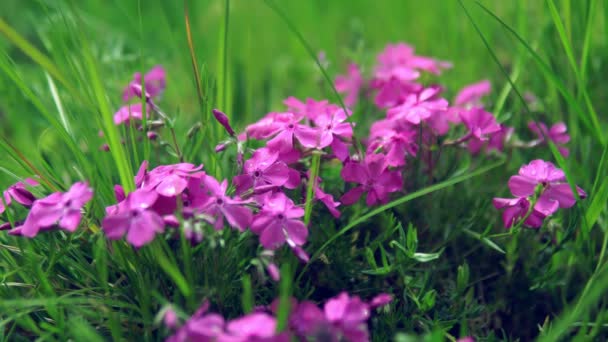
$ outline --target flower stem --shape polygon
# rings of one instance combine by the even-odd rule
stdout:
[[[311,216],[317,177],[319,172],[321,152],[317,151],[313,151],[312,162],[310,172],[310,176],[308,182],[306,200],[305,209],[305,213],[304,222],[307,227],[309,223]]]

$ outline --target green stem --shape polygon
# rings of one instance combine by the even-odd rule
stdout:
[[[313,153],[309,179],[307,188],[307,192],[305,208],[305,216],[304,220],[306,227],[309,224],[311,216],[314,198],[317,179],[319,173],[320,161],[321,153],[318,151],[313,152]]]

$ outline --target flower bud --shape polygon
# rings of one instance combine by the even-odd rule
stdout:
[[[228,117],[222,112],[216,109],[213,109],[213,114],[215,118],[225,129],[230,136],[234,136],[235,132],[234,131],[230,125]]]

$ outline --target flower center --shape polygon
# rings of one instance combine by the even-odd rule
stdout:
[[[217,200],[216,198],[216,203],[219,207],[220,206],[224,204],[224,202],[222,198],[218,198]]]
[[[261,176],[261,172],[257,170],[253,173],[254,178],[259,178]]]
[[[295,127],[294,124],[290,124],[287,126],[289,129],[293,129]]]
[[[285,216],[282,214],[278,214],[277,217],[277,219],[281,220],[285,219]]]

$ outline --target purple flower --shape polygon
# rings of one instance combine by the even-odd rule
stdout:
[[[501,126],[496,121],[495,117],[491,113],[487,112],[481,108],[476,107],[459,113],[462,121],[469,131],[469,135],[474,139],[477,139],[483,141],[488,140],[490,136],[501,131]]]
[[[312,303],[306,301],[296,305],[290,316],[290,324],[295,332],[300,336],[305,339],[329,341],[349,341],[362,342],[369,341],[369,334],[366,322],[369,319],[372,308],[386,304],[392,300],[392,296],[385,294],[380,295],[373,299],[371,303],[364,302],[357,296],[349,296],[346,292],[342,292],[337,296],[327,301],[322,310]]]
[[[471,154],[475,155],[479,153],[484,147],[487,153],[492,150],[495,150],[499,152],[503,151],[505,143],[510,139],[514,131],[513,127],[509,127],[501,125],[501,129],[496,133],[490,136],[489,140],[483,141],[476,138],[471,138],[467,143],[467,147]]]
[[[335,80],[335,86],[337,91],[346,95],[344,100],[344,104],[350,107],[354,106],[357,102],[360,91],[363,85],[363,79],[361,74],[360,69],[357,64],[351,63],[348,67],[347,74],[337,76]]]
[[[77,182],[65,193],[56,192],[44,198],[34,201],[31,209],[23,225],[15,228],[10,234],[26,236],[30,238],[36,236],[40,230],[46,230],[56,225],[70,232],[74,232],[77,228],[82,218],[82,207],[92,199],[93,191],[88,187],[87,183],[81,182]]]
[[[304,209],[296,206],[291,199],[281,192],[277,192],[267,198],[260,211],[253,219],[251,226],[252,232],[259,235],[261,244],[265,248],[275,250],[286,242],[291,248],[303,245],[306,241],[309,232],[303,222],[299,220],[304,214]]]
[[[441,87],[429,87],[416,94],[412,94],[408,95],[402,104],[388,110],[387,114],[387,118],[401,122],[416,125],[420,124],[420,122],[430,118],[432,116],[447,112],[448,104],[447,100],[438,97],[438,95],[441,91]]]
[[[288,107],[288,111],[297,115],[303,116],[311,120],[315,120],[319,115],[324,114],[328,112],[332,112],[340,108],[339,106],[330,103],[326,100],[317,101],[308,97],[305,102],[304,102],[294,97],[289,97],[282,102]]]
[[[386,82],[372,81],[371,86],[376,89],[379,89],[374,99],[376,106],[380,108],[391,108],[399,105],[403,103],[409,95],[418,93],[424,89],[422,85],[414,83],[407,83],[405,84],[395,79],[392,79]]]
[[[3,192],[3,201],[0,197],[0,213],[1,215],[6,209],[4,205],[5,202],[7,206],[11,205],[12,201],[13,200],[22,205],[26,207],[30,207],[36,199],[34,195],[27,189],[27,186],[37,186],[40,184],[35,180],[30,178],[26,178],[23,182],[18,182],[15,184],[10,186],[7,190]]]
[[[166,84],[166,73],[163,67],[158,64],[145,74],[144,78],[146,98],[155,97],[161,95],[165,88]],[[141,97],[142,95],[141,74],[138,72],[134,74],[133,79],[123,91],[123,101],[126,102],[135,97]]]
[[[103,230],[109,239],[115,240],[120,239],[126,234],[128,242],[137,248],[141,247],[149,243],[154,239],[155,235],[164,231],[164,222],[161,216],[152,208],[159,197],[157,193],[151,190],[143,189],[138,189],[128,195],[126,199],[117,205],[107,208],[108,215],[104,219],[102,223]]]
[[[360,185],[350,190],[342,196],[341,202],[346,205],[350,205],[356,202],[364,192],[367,192],[366,204],[369,206],[379,203],[383,203],[387,202],[389,193],[398,191],[403,187],[403,182],[399,171],[392,171],[388,169],[388,165],[384,154],[368,154],[363,163],[350,161],[346,162],[341,172],[342,178],[347,182],[352,182],[360,184]]]
[[[407,155],[416,156],[418,148],[417,141],[416,141],[418,134],[415,126],[406,124],[399,125],[395,121],[389,120],[380,120],[371,125],[369,143],[367,149],[368,154],[375,153],[381,149],[386,155],[386,159],[387,165],[396,167],[405,165]]]
[[[491,83],[487,80],[482,80],[482,81],[469,85],[463,88],[457,95],[454,101],[454,104],[459,107],[468,108],[482,105],[480,100],[483,96],[488,95],[491,91]]]
[[[529,122],[528,125],[529,129],[537,135],[539,143],[545,141],[545,136],[558,146],[557,147],[561,154],[566,158],[569,154],[569,149],[565,147],[559,145],[564,145],[570,141],[570,137],[567,133],[567,126],[562,122],[555,123],[549,130],[544,123],[540,122],[538,125],[534,122]]]
[[[305,125],[300,124],[302,117],[291,113],[286,113],[283,121],[280,122],[277,126],[277,135],[267,142],[267,145],[270,149],[281,152],[285,152],[294,148],[294,139],[296,139],[304,146],[310,148],[314,148],[317,146],[318,134],[318,130]]]
[[[231,126],[229,122],[229,120],[225,113],[222,112],[217,109],[213,109],[213,114],[216,120],[223,126],[226,131],[230,136],[234,136],[236,134],[235,133]]]
[[[142,120],[143,114],[142,115],[143,109],[141,103],[135,103],[133,104],[125,105],[120,108],[114,115],[114,122],[116,125],[125,124],[129,123],[132,119]],[[146,106],[146,118],[149,114],[149,110],[150,106]]]
[[[237,197],[233,198],[226,195],[228,184],[225,179],[221,184],[214,178],[208,175],[200,179],[192,179],[188,187],[193,197],[191,206],[215,218],[214,229],[219,230],[224,227],[224,217],[229,225],[243,232],[250,224],[252,219],[252,212],[246,205],[251,201],[244,201]]]
[[[189,178],[200,178],[206,174],[202,171],[203,165],[196,166],[189,163],[181,163],[169,165],[161,165],[148,172],[146,171],[148,163],[144,160],[135,178],[136,184],[139,188],[151,190],[155,190],[159,194],[168,197],[174,197],[182,193],[187,188]]]
[[[283,162],[278,160],[279,154],[277,151],[272,151],[267,148],[260,148],[255,152],[251,158],[244,163],[244,174],[234,177],[233,182],[236,187],[236,191],[239,195],[251,188],[255,189],[264,186],[280,187],[285,185],[289,179],[289,167]]]
[[[530,201],[524,197],[520,197],[516,198],[493,198],[493,204],[496,209],[505,209],[502,215],[503,223],[506,228],[510,228],[515,225],[528,214],[530,207]],[[539,211],[535,207],[523,223],[526,226],[533,228],[537,228],[541,227],[544,220],[547,215]]]
[[[326,147],[331,146],[337,158],[344,161],[348,156],[348,147],[344,142],[344,140],[350,140],[353,134],[352,127],[346,120],[348,119],[347,113],[345,113],[343,109],[339,108],[332,111],[327,111],[317,116],[314,122],[320,132],[317,147],[321,149]]]
[[[497,209],[506,209],[503,213],[503,222],[506,228],[511,227],[528,215],[523,224],[529,227],[536,228],[542,226],[543,220],[561,208],[569,208],[575,204],[576,199],[569,185],[566,181],[564,172],[556,167],[551,163],[541,160],[534,160],[527,165],[521,166],[519,174],[511,177],[508,184],[511,191],[516,198],[494,198],[493,203]],[[577,187],[578,196],[585,198],[586,194],[581,188]],[[534,206],[531,211],[530,207],[534,200]]]
[[[420,74],[417,70],[426,71],[435,74],[440,74],[442,69],[451,67],[451,63],[436,60],[428,57],[416,56],[414,53],[414,48],[404,43],[388,44],[385,49],[377,58],[377,65],[374,74],[374,78],[380,80],[388,80],[392,78],[396,79],[402,82],[406,83],[418,78]]]
[[[511,191],[516,197],[526,197],[534,195],[539,186],[541,193],[537,203],[546,208],[555,208],[554,211],[558,208],[570,208],[575,204],[576,200],[569,185],[566,181],[564,172],[556,167],[552,163],[541,160],[534,160],[527,165],[522,166],[519,171],[519,174],[511,177],[508,184]],[[585,198],[586,194],[582,189],[577,187],[577,190],[580,197]]]
[[[261,312],[253,312],[253,313],[230,321],[226,324],[225,333],[217,338],[217,342],[288,342],[289,338],[286,333],[280,334],[275,333],[277,324],[276,319],[268,314]]]

